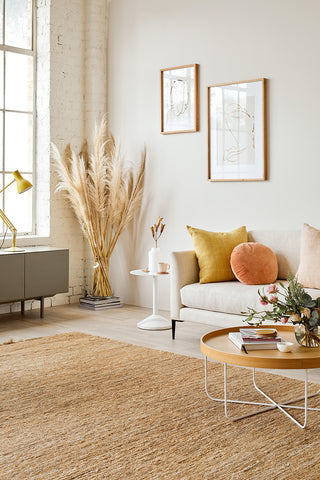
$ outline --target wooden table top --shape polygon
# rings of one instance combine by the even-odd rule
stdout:
[[[248,354],[238,349],[228,337],[229,332],[237,332],[241,328],[255,328],[245,326],[220,329],[209,333],[203,336],[201,340],[201,352],[209,358],[225,363],[233,365],[257,368],[282,369],[297,369],[320,368],[320,347],[316,348],[309,348],[300,346],[295,339],[294,328],[293,326],[276,325],[275,327],[279,333],[283,341],[293,342],[294,346],[292,352],[284,353],[277,350],[248,350]]]

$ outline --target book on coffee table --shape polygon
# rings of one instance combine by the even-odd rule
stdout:
[[[244,340],[240,332],[229,332],[229,338],[241,351],[244,346],[246,350],[254,350],[273,349],[277,349],[277,344],[281,339],[279,340],[280,337],[276,337],[271,339],[270,338],[266,339],[260,339],[256,340],[252,339],[248,340]]]
[[[262,335],[256,331],[258,330],[253,329],[241,329],[240,327],[239,332],[244,342],[281,342],[281,338],[278,334],[277,330],[273,329],[274,333],[273,335]]]

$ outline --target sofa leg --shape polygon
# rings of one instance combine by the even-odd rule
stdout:
[[[171,320],[172,324],[172,339],[176,339],[175,338],[176,322],[178,322],[182,323],[183,321],[184,320],[179,320],[173,319]]]
[[[176,324],[176,320],[173,319],[171,320],[172,324],[172,339],[175,339],[175,332]]]

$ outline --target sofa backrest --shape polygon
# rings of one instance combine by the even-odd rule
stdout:
[[[287,279],[289,273],[296,274],[299,265],[300,251],[300,239],[301,231],[272,231],[254,230],[248,232],[248,241],[261,243],[269,247],[276,255],[278,263],[278,279]]]

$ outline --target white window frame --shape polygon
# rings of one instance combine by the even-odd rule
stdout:
[[[13,110],[5,108],[6,76],[6,52],[16,53],[28,56],[33,58],[33,109],[32,113],[33,123],[33,147],[32,172],[23,171],[19,172],[23,175],[26,174],[31,174],[34,187],[37,185],[37,174],[36,163],[37,131],[37,41],[36,43],[37,36],[36,27],[37,23],[36,18],[36,0],[31,0],[32,4],[32,26],[31,49],[27,49],[9,46],[4,43],[0,43],[0,51],[4,51],[3,70],[3,108],[0,108],[0,111],[3,116],[3,144],[2,148],[3,158],[3,163],[0,167],[0,174],[3,180],[3,188],[5,185],[5,175],[12,173],[12,172],[1,168],[5,167],[5,112],[20,113],[25,113],[30,115],[30,111]],[[37,215],[36,206],[36,198],[37,188],[32,188],[32,230],[27,232],[18,231],[18,236],[27,235],[36,235],[36,219]],[[3,0],[3,42],[5,41],[5,5],[8,0]],[[6,193],[4,190],[0,199],[0,204],[5,212]],[[5,230],[0,232],[1,237],[5,234]]]

